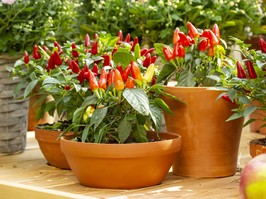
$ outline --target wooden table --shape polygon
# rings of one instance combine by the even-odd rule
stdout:
[[[239,198],[238,183],[239,183],[240,171],[251,158],[249,154],[249,148],[248,143],[252,138],[263,137],[263,135],[249,132],[249,127],[244,127],[242,134],[239,153],[239,170],[234,176],[223,178],[199,179],[187,178],[174,175],[170,171],[165,180],[159,185],[146,188],[130,190],[123,190],[101,189],[91,188],[80,185],[74,175],[70,170],[61,170],[47,165],[46,161],[43,156],[34,137],[34,132],[28,132],[27,146],[24,152],[16,155],[0,155],[0,199],[47,199],[70,198],[80,199],[85,198],[104,198],[117,199],[140,198],[164,198],[168,199],[175,198],[187,198],[192,199],[196,198],[213,199],[220,199]]]

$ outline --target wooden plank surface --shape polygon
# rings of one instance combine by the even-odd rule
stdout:
[[[263,135],[251,132],[249,132],[249,127],[244,127],[242,134],[239,153],[239,170],[234,176],[223,178],[199,179],[189,178],[173,175],[170,170],[166,178],[160,185],[139,189],[128,190],[102,189],[91,188],[80,185],[71,171],[58,169],[54,167],[48,166],[42,154],[34,137],[34,132],[28,132],[27,147],[23,153],[12,155],[0,155],[0,198],[3,199],[32,199],[60,199],[73,198],[78,199],[89,198],[104,198],[117,199],[140,198],[163,198],[168,199],[175,198],[220,199],[239,198],[238,184],[241,170],[251,158],[249,154],[249,142],[252,138],[263,137]]]

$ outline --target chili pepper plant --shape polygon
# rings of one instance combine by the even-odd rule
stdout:
[[[187,22],[188,33],[184,33],[177,27],[173,34],[172,43],[168,45],[160,43],[156,43],[155,46],[157,52],[162,59],[163,65],[162,69],[156,81],[167,85],[169,81],[175,81],[175,86],[195,87],[204,86],[213,86],[218,82],[217,78],[222,72],[222,68],[225,67],[226,50],[227,46],[225,41],[220,36],[220,31],[217,24],[213,25],[212,29],[204,29],[204,30],[196,28],[191,22]]]
[[[237,108],[233,110],[234,113],[228,120],[236,119],[242,117],[246,117],[257,109],[265,111],[266,109],[266,77],[265,79],[266,71],[266,43],[261,37],[259,40],[260,50],[250,48],[250,44],[247,44],[243,41],[237,38],[232,38],[240,47],[239,51],[241,52],[243,58],[242,60],[238,60],[231,57],[227,63],[229,65],[228,70],[224,70],[224,72],[217,86],[221,86],[225,92],[222,97],[232,103],[238,104]],[[255,120],[254,118],[250,118],[250,119],[246,121],[245,125],[247,125]],[[253,103],[255,101],[259,101],[259,107]],[[264,117],[265,124],[262,126],[266,126],[266,114]]]
[[[84,41],[80,44],[73,42],[68,42],[62,45],[54,41],[53,46],[34,46],[31,54],[25,51],[23,58],[17,62],[11,70],[14,76],[19,76],[24,77],[27,86],[24,94],[24,98],[30,96],[34,87],[39,86],[39,94],[47,95],[51,95],[54,100],[47,102],[44,100],[39,112],[40,118],[46,111],[53,115],[56,111],[61,118],[65,118],[65,133],[69,131],[73,131],[78,141],[86,142],[107,143],[142,142],[149,141],[146,135],[146,131],[151,130],[159,132],[162,119],[161,110],[170,112],[169,108],[159,96],[165,94],[162,86],[155,83],[158,72],[158,66],[155,65],[156,57],[153,53],[154,48],[146,49],[140,49],[140,45],[136,36],[133,41],[128,33],[124,39],[121,30],[116,37],[106,33],[95,33],[93,39],[87,34]]]

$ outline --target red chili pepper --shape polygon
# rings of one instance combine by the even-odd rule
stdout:
[[[130,43],[131,37],[130,33],[128,33],[125,38],[124,42]]]
[[[27,64],[29,63],[30,59],[28,54],[27,51],[24,51],[24,63]]]
[[[40,59],[41,58],[41,54],[39,53],[38,46],[36,45],[34,45],[33,50],[33,54],[32,55],[34,59]]]
[[[107,54],[102,56],[104,59],[103,66],[111,66],[111,60],[109,55]]]
[[[78,57],[79,54],[78,51],[74,50],[76,49],[76,45],[73,41],[72,46],[72,56],[74,57]]]
[[[144,56],[148,51],[148,49],[147,48],[143,48],[143,50],[142,48],[140,52],[141,56]]]
[[[93,91],[98,88],[99,88],[99,86],[97,82],[96,78],[91,70],[88,70],[89,82],[91,91]]]
[[[153,54],[152,53],[155,49],[156,48],[152,48],[148,49],[147,53]]]
[[[145,55],[145,59],[143,61],[143,66],[147,68],[147,66],[148,68],[151,63],[151,57],[150,53],[148,53]]]
[[[97,64],[95,62],[94,64],[91,71],[93,72],[96,77],[98,74],[98,70],[99,68]]]
[[[184,58],[185,56],[185,51],[183,46],[178,44],[178,42],[174,47],[173,56],[174,58],[179,57]]]
[[[85,44],[84,42],[85,47],[89,47],[90,45],[90,38],[88,34],[86,34],[85,37]]]
[[[233,104],[234,104],[236,103],[232,101],[227,94],[225,94],[222,96],[222,100],[223,99]]]
[[[216,35],[210,30],[209,29],[210,41],[211,46],[214,46],[219,44],[220,42]]]
[[[118,51],[117,47],[115,46],[112,52],[112,55]]]
[[[237,77],[240,78],[246,78],[246,74],[244,70],[244,69],[239,61],[236,62],[237,70]]]
[[[131,66],[130,65],[126,67],[121,74],[122,74],[122,78],[125,83],[126,81],[127,80],[129,75],[131,71]]]
[[[179,46],[177,42],[174,46],[173,52],[173,56],[174,58],[178,57],[178,52]]]
[[[45,52],[51,52],[49,48],[48,47],[44,45],[43,48]]]
[[[95,41],[92,46],[91,50],[91,54],[95,55],[98,54],[98,43],[99,42]]]
[[[117,69],[118,69],[121,74],[123,73],[123,69],[121,65],[117,65],[116,68]]]
[[[188,40],[187,35],[186,35],[182,32],[180,32],[178,33],[179,37],[178,43],[179,43],[183,46],[185,47],[190,45],[190,41]]]
[[[263,38],[260,38],[259,43],[261,50],[263,53],[266,53],[266,43]]]
[[[130,76],[129,78],[127,78],[125,87],[130,89],[133,88],[134,88],[135,84],[134,78],[133,80]]]
[[[173,44],[176,44],[178,42],[179,38],[179,32],[180,32],[179,28],[176,28],[173,34],[173,38],[172,41],[173,39]]]
[[[168,46],[164,46],[163,48],[163,52],[166,59],[168,61],[172,60],[174,58],[173,54],[173,50]]]
[[[61,60],[60,56],[57,51],[54,51],[53,56],[54,61],[55,65],[59,66],[62,65],[62,58]]]
[[[136,44],[138,44],[139,40],[138,42],[138,37],[135,37],[132,45],[131,51],[134,51]]]
[[[64,52],[63,51],[57,41],[54,41],[54,47],[57,47],[58,51],[59,56],[60,55]]]
[[[123,34],[121,29],[118,33],[118,39],[117,44],[120,45],[121,44],[123,39]]]
[[[50,70],[55,68],[54,58],[54,54],[52,53],[50,56],[49,60],[48,61],[48,69]]]
[[[213,26],[212,30],[214,34],[215,34],[218,39],[220,39],[220,31],[218,25],[215,23]]]
[[[114,82],[115,81],[114,76],[114,70],[111,70],[109,73],[108,78],[107,82],[108,80],[108,86],[112,85]]]
[[[105,69],[106,68],[102,68],[100,77],[98,83],[99,87],[105,90],[106,90],[107,78],[107,73]]]
[[[120,71],[116,69],[114,70],[115,84],[115,89],[119,91],[123,90],[124,88],[124,83],[120,72],[118,72]]]
[[[208,47],[208,39],[204,39],[200,41],[198,48],[199,51],[206,51]]]
[[[150,86],[151,84],[151,86],[155,84],[157,79],[156,76],[153,76],[152,80]]]
[[[85,78],[84,73],[85,75],[85,71],[83,68],[83,71],[82,69],[78,75],[77,79],[79,80],[80,84],[82,84],[83,83]]]
[[[157,58],[157,56],[155,55],[151,57],[151,63],[155,63]]]
[[[199,34],[197,30],[191,22],[187,22],[187,26],[189,30],[188,33],[188,35],[192,38],[199,36]]]
[[[68,85],[66,85],[65,88],[65,90],[70,90],[71,87]]]
[[[253,65],[251,61],[249,60],[245,62],[247,63],[246,64],[249,78],[252,79],[258,78],[257,77],[257,75]]]
[[[208,51],[208,56],[213,57],[214,55],[214,50],[213,46],[210,46],[209,50]]]
[[[133,78],[135,79],[142,80],[142,78],[141,74],[140,69],[137,64],[136,62],[132,61],[131,61],[130,65],[131,63],[131,73]]]
[[[77,62],[74,60],[72,60],[71,63],[72,67],[72,71],[77,74],[79,73],[80,69]]]

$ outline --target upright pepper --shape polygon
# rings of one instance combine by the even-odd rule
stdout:
[[[53,59],[54,54],[52,53],[50,56],[49,60],[48,61],[48,70],[51,70],[55,68],[54,57]]]
[[[240,78],[246,78],[246,74],[244,70],[244,69],[239,61],[236,62],[237,70],[237,77]]]
[[[77,74],[79,73],[80,69],[78,63],[74,60],[72,60],[71,63],[72,67],[72,71]]]
[[[185,47],[190,45],[190,42],[188,38],[187,39],[187,35],[184,34],[186,33],[180,32],[178,33],[179,37],[178,43]]]
[[[45,52],[50,53],[51,52],[49,48],[48,47],[44,45],[43,48]]]
[[[102,56],[104,59],[103,66],[111,66],[111,60],[109,55],[107,54]]]
[[[35,45],[34,44],[33,51],[32,55],[34,59],[40,59],[41,57],[41,55],[38,49],[38,47],[39,46]]]
[[[124,88],[124,83],[120,72],[118,72],[120,71],[116,69],[114,70],[115,84],[115,89],[119,91],[123,90]]]
[[[187,26],[189,30],[188,34],[191,38],[195,38],[195,37],[199,36],[199,34],[197,30],[191,22],[187,22]]]
[[[176,44],[178,42],[179,38],[179,32],[180,32],[179,28],[176,28],[173,34],[173,38],[172,41],[173,39],[173,44]]]
[[[199,51],[206,51],[208,47],[208,39],[204,39],[200,41],[198,48]]]
[[[119,30],[118,35],[118,39],[117,44],[120,45],[121,44],[123,39],[123,35],[122,30]]]
[[[24,63],[27,64],[29,63],[30,59],[28,54],[27,51],[24,51]]]
[[[151,57],[150,53],[148,53],[145,55],[145,59],[143,61],[143,66],[147,68],[147,66],[148,68],[151,63]]]
[[[168,61],[172,60],[174,58],[173,54],[173,50],[168,46],[164,46],[163,48],[163,52],[166,59]]]
[[[220,39],[220,31],[218,25],[215,23],[213,26],[212,30],[214,34],[215,34],[218,39]]]
[[[54,40],[54,47],[57,47],[58,51],[58,53],[60,56],[63,52],[62,48],[61,47],[56,40],[55,42]]]
[[[155,55],[151,57],[151,63],[155,63],[157,58],[157,56]]]
[[[133,88],[134,88],[135,84],[134,78],[133,80],[131,77],[128,77],[126,81],[126,83],[125,87],[130,89]]]
[[[88,70],[89,80],[90,87],[91,91],[93,91],[98,88],[99,88],[99,86],[97,82],[96,78],[91,70]]]
[[[251,61],[249,59],[247,62],[246,60],[246,65],[248,73],[248,75],[250,79],[254,79],[257,78],[257,75],[253,65]]]
[[[125,38],[124,42],[130,43],[131,36],[130,33],[128,33]]]
[[[54,61],[55,65],[59,66],[62,65],[62,58],[61,60],[60,56],[57,51],[54,51],[53,56]]]
[[[148,49],[147,48],[143,48],[143,50],[142,48],[140,52],[141,56],[144,56],[148,51]]]
[[[134,52],[135,46],[138,44],[139,40],[138,42],[138,37],[135,37],[132,45],[131,51]]]
[[[115,80],[114,75],[114,70],[111,70],[109,73],[107,81],[109,87],[110,86],[114,83]]]
[[[154,75],[155,65],[153,64],[151,64],[148,68],[145,74],[144,75],[143,79],[147,82],[149,83],[149,81],[150,83]]]
[[[73,41],[72,46],[72,56],[74,57],[78,57],[79,54],[77,50],[74,49],[76,49],[76,45]]]
[[[263,53],[266,53],[266,43],[263,38],[260,38],[259,43],[261,50]]]
[[[219,44],[220,42],[216,35],[210,30],[209,29],[210,41],[211,46],[215,46]]]
[[[84,45],[85,47],[89,47],[90,45],[90,38],[88,34],[86,34],[85,37],[85,41]]]
[[[131,66],[130,65],[128,66],[123,70],[122,74],[122,78],[124,82],[126,82],[131,71]]]
[[[101,73],[98,83],[99,87],[105,90],[106,90],[107,80],[107,73],[104,67],[103,67],[101,71]]]
[[[91,51],[92,56],[93,55],[97,55],[98,53],[98,43],[99,42],[95,41],[92,46]]]
[[[95,62],[92,68],[92,71],[96,77],[98,74],[98,72],[99,68],[97,64]]]
[[[131,63],[131,73],[133,78],[138,80],[142,80],[142,78],[141,74],[140,69],[135,61],[131,61],[130,65]]]

